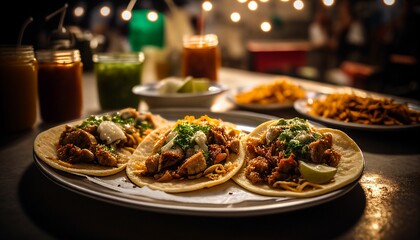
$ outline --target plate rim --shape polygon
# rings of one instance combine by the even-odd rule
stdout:
[[[212,204],[190,203],[177,202],[168,200],[162,200],[124,193],[104,187],[89,181],[86,181],[85,177],[63,172],[52,168],[40,160],[33,150],[33,156],[35,164],[44,175],[58,185],[79,194],[98,200],[117,205],[154,212],[200,216],[227,217],[233,217],[256,216],[274,214],[288,212],[311,207],[317,205],[334,200],[339,197],[344,195],[355,187],[363,173],[363,171],[357,180],[337,190],[319,196],[304,198],[287,198],[283,201],[270,200],[256,201],[257,203],[270,202],[266,204],[255,204],[251,201],[229,204]],[[209,113],[216,115],[228,115],[234,118],[239,115],[270,120],[280,118],[272,115],[235,110],[224,112],[210,112],[206,109],[196,108],[192,108],[188,110],[196,114]],[[165,108],[153,110],[157,114],[168,113],[177,113],[181,115],[189,109],[181,108]],[[139,200],[144,198],[146,201]],[[72,182],[76,180],[76,184]]]
[[[135,94],[139,96],[153,98],[184,98],[189,97],[210,96],[220,94],[229,90],[229,88],[224,84],[213,82],[211,82],[211,86],[216,88],[215,90],[202,92],[192,93],[170,93],[162,95],[157,92],[157,88],[156,87],[158,83],[147,83],[135,85],[132,89],[133,94]]]

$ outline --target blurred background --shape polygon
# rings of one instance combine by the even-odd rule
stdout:
[[[46,16],[68,4],[63,20],[66,30],[71,33],[73,46],[81,51],[85,71],[92,71],[92,54],[96,52],[119,52],[144,51],[147,59],[162,64],[161,77],[179,74],[180,55],[183,35],[194,33],[214,33],[218,35],[222,56],[222,66],[272,74],[283,74],[311,80],[355,87],[420,100],[419,46],[420,40],[420,1],[412,0],[272,0],[211,0],[207,1],[191,0],[111,0],[105,1],[83,0],[68,1],[58,0],[43,0],[24,2],[7,0],[0,3],[1,44],[16,44],[23,24],[31,16],[34,20],[27,27],[22,38],[22,43],[34,45],[35,49],[43,49],[51,47],[51,33],[58,29],[61,13],[46,21]]]

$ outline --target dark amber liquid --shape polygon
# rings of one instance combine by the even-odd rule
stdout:
[[[2,111],[2,115],[0,123],[0,132],[14,132],[27,129],[31,129],[36,121],[37,113],[37,66],[36,62],[26,63],[12,63],[2,62],[0,65],[0,77],[2,85],[0,89],[0,104]]]
[[[83,103],[82,88],[82,62],[74,62],[72,63],[39,63],[38,78],[39,83],[38,86],[40,109],[42,120],[48,122],[60,122],[78,118],[81,116]]]
[[[218,72],[220,65],[220,56],[219,50],[217,46],[210,46],[204,43],[205,44],[191,44],[185,45],[183,49],[182,60],[182,73],[183,77],[191,76],[195,78],[208,78],[209,80],[218,81]]]

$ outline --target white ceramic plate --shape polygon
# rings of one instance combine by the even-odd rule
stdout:
[[[34,154],[34,160],[40,171],[57,184],[75,192],[98,200],[138,209],[150,211],[185,215],[238,217],[243,216],[251,216],[271,214],[293,211],[299,209],[303,209],[333,200],[347,193],[356,185],[358,180],[341,189],[317,197],[303,198],[266,197],[250,193],[237,185],[231,180],[223,184],[207,189],[181,194],[170,194],[162,193],[152,190],[140,193],[143,188],[138,188],[129,181],[124,172],[108,177],[91,177],[74,175],[51,168]],[[225,121],[236,123],[239,128],[246,132],[252,131],[255,127],[263,122],[278,118],[273,116],[240,111],[224,112],[209,112],[205,109],[161,109],[153,112],[171,120],[182,118],[187,114],[197,117],[206,114],[214,118],[220,118]],[[215,203],[213,199],[219,200],[224,199],[225,203]],[[236,200],[245,197],[240,201]],[[319,124],[311,123],[318,126]]]
[[[192,93],[179,93],[163,94],[159,93],[157,86],[158,83],[151,83],[140,85],[133,87],[132,92],[137,95],[141,97],[146,103],[150,109],[163,108],[171,108],[169,107],[182,108],[184,107],[189,108],[196,108],[200,107],[205,108],[210,108],[217,99],[216,98],[229,89],[224,85],[212,82],[210,88],[209,86],[209,91],[204,92]]]
[[[380,125],[372,125],[356,123],[350,123],[336,120],[328,118],[317,116],[312,115],[308,113],[311,107],[307,105],[309,99],[302,99],[294,102],[294,109],[301,114],[310,119],[321,122],[325,124],[331,125],[335,127],[341,127],[351,129],[361,130],[378,131],[394,131],[399,130],[419,128],[420,124],[410,125],[394,125],[390,126]],[[408,104],[409,108],[420,112],[420,106],[415,104]],[[319,94],[315,97],[320,98],[325,95]]]

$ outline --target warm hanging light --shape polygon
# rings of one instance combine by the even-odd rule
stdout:
[[[302,10],[304,8],[304,4],[303,1],[299,0],[295,0],[297,1],[294,1],[293,5],[296,10]]]
[[[130,0],[130,1],[127,7],[123,12],[122,10],[121,17],[124,21],[129,21],[132,17],[132,12],[131,12],[133,8],[137,1],[138,0]]]
[[[383,0],[384,4],[389,5],[387,6],[391,6],[395,4],[395,0]]]
[[[212,10],[213,6],[211,2],[209,1],[204,1],[202,4],[202,8],[203,10],[208,12]]]
[[[239,22],[241,18],[241,15],[237,12],[233,12],[230,16],[231,21],[234,22]]]
[[[326,6],[328,6],[328,7],[333,5],[334,4],[334,0],[323,0],[323,4]]]
[[[124,21],[128,21],[132,18],[132,14],[131,11],[127,10],[124,10],[123,12],[122,10],[121,17]]]
[[[257,2],[254,1],[250,1],[248,4],[248,6],[249,10],[253,11],[257,10],[258,6]]]
[[[260,27],[262,31],[267,32],[271,31],[271,27],[272,28],[270,23],[268,22],[265,22],[261,23]]]
[[[158,15],[156,11],[149,11],[147,14],[147,18],[150,22],[154,22],[158,20]]]
[[[248,1],[247,0],[236,0],[240,3],[244,3]]]
[[[76,17],[81,17],[83,16],[85,12],[85,8],[82,6],[79,6],[75,7],[73,11],[73,15]]]
[[[110,15],[111,11],[110,7],[105,5],[106,6],[101,7],[100,10],[100,14],[104,17],[106,17]]]

